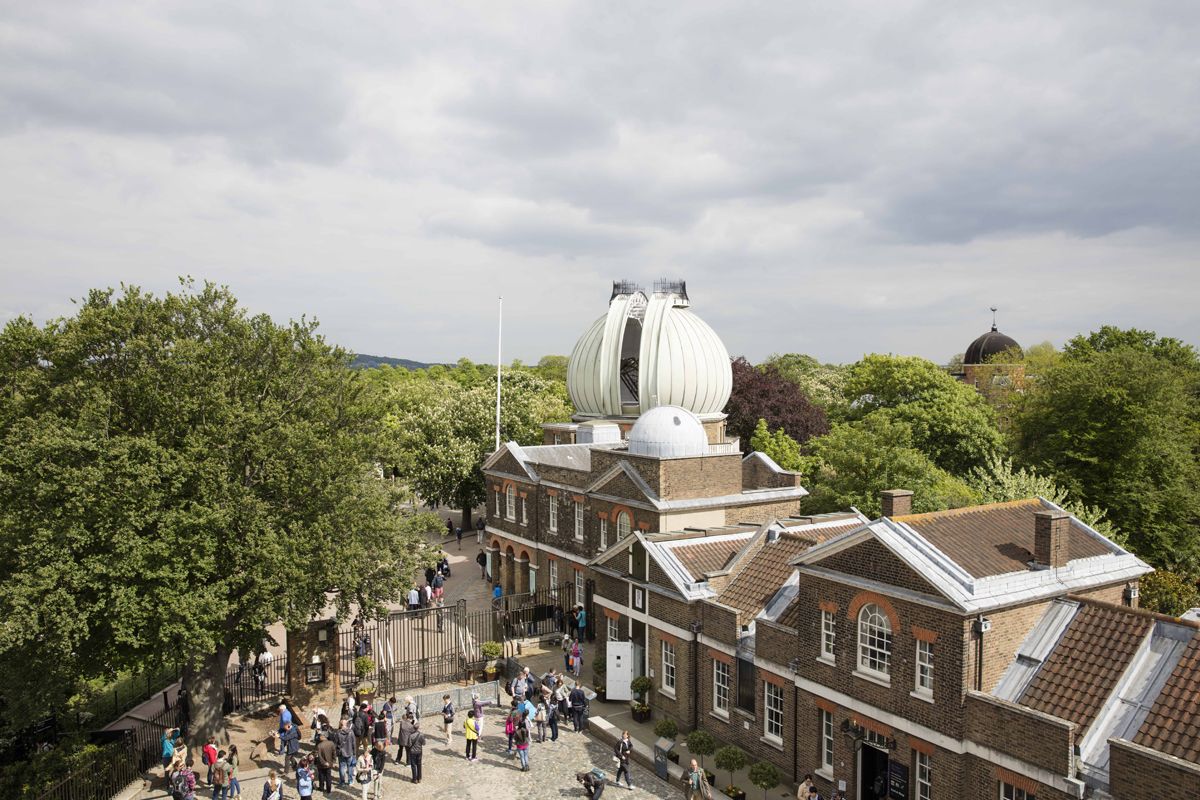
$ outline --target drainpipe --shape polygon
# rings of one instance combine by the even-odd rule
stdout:
[[[983,679],[983,657],[984,651],[983,647],[984,639],[984,635],[990,626],[983,615],[979,614],[975,622],[974,626],[977,638],[976,645],[976,675],[975,688],[977,692],[982,692]]]
[[[698,670],[699,635],[702,629],[702,623],[694,620],[689,626],[693,636],[691,658],[691,680],[693,691],[692,714],[691,726],[693,730],[697,730],[699,721],[700,687],[701,682]]]

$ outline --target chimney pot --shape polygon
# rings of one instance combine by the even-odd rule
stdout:
[[[911,514],[913,492],[909,490],[899,489],[888,489],[881,492],[882,515],[891,518]]]
[[[1055,568],[1065,566],[1070,560],[1069,545],[1070,516],[1064,512],[1053,510],[1043,510],[1035,513],[1035,537],[1034,560],[1038,566]]]

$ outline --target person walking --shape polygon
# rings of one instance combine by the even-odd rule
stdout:
[[[318,782],[318,789],[327,795],[332,792],[332,771],[338,760],[337,749],[328,731],[323,731],[319,736],[316,751],[316,766]]]
[[[225,750],[219,751],[211,769],[212,773],[213,800],[229,800],[230,769]]]
[[[481,571],[481,579],[488,581],[489,579],[487,572],[487,558],[483,550],[480,550],[475,560],[480,567]]]
[[[455,532],[457,540],[458,548],[461,552],[462,546],[463,532],[461,527],[457,527]]]
[[[587,703],[586,698],[581,687],[577,684],[571,691],[569,695],[569,702],[573,726],[573,730],[577,732],[583,730],[583,716]]]
[[[534,717],[534,721],[536,725],[539,743],[543,743],[546,741],[547,709],[545,702],[539,702]]]
[[[411,773],[412,783],[419,784],[422,779],[422,771],[423,751],[426,741],[424,734],[420,729],[420,721],[413,721],[413,731],[408,741],[408,760]]]
[[[409,611],[415,611],[419,609],[420,605],[420,593],[415,585],[413,585],[408,594],[407,601]]]
[[[452,518],[448,516],[446,520],[447,536],[448,537],[454,534],[454,527],[453,523]]]
[[[344,718],[339,729],[335,735],[335,744],[337,753],[339,776],[338,783],[340,787],[350,784],[354,778],[353,772],[354,768],[356,751],[356,739],[352,729],[350,719]]]
[[[239,778],[239,770],[240,758],[236,744],[231,744],[227,758],[230,769],[229,776],[229,798],[239,798],[241,794],[241,790]]]
[[[572,646],[571,655],[572,671],[575,678],[580,678],[583,656],[583,650],[581,646],[581,640],[576,640]]]
[[[513,741],[522,766],[522,771],[528,771],[529,765],[528,751],[530,740],[528,721],[525,714],[523,712],[521,717],[517,723],[513,737]]]
[[[270,770],[263,786],[261,800],[283,800],[283,782],[275,770]]]
[[[477,717],[475,710],[473,709],[467,712],[467,718],[464,724],[464,734],[466,741],[465,755],[468,762],[474,762],[478,760],[478,740],[481,735],[482,724],[481,717]]]
[[[372,760],[368,752],[364,752],[359,755],[356,762],[354,779],[361,789],[361,800],[368,800],[368,794],[371,787],[375,782],[376,777]]]
[[[452,750],[452,734],[454,722],[454,707],[449,694],[444,694],[443,699],[442,718],[443,722],[447,748]]]
[[[484,533],[486,525],[483,516],[478,517],[475,525],[477,533],[477,543],[482,544],[483,543]]]
[[[556,742],[558,737],[558,731],[559,709],[557,703],[549,701],[545,704],[546,712],[546,723],[549,727],[551,734],[550,742]]]
[[[625,730],[614,748],[614,754],[617,760],[617,771],[614,780],[614,784],[619,785],[622,773],[624,773],[627,787],[632,789],[632,784],[630,778],[630,760],[633,747],[629,731]]]
[[[711,800],[712,796],[706,776],[699,766],[697,760],[693,758],[684,776],[686,787],[687,800]],[[807,800],[806,796],[803,800]]]

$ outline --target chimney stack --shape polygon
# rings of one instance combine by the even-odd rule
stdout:
[[[911,514],[913,491],[901,489],[890,489],[881,491],[882,515],[890,518]]]
[[[1035,537],[1034,560],[1037,566],[1055,568],[1065,566],[1070,559],[1068,541],[1070,526],[1070,516],[1064,512],[1055,510],[1043,510],[1035,513]]]

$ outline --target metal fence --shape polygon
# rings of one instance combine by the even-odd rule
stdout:
[[[130,741],[122,740],[106,746],[97,752],[60,781],[38,796],[37,800],[107,800],[140,778],[140,771],[132,752]]]
[[[275,701],[287,694],[289,681],[289,666],[286,656],[276,656],[269,663],[261,664],[254,662],[240,664],[226,673],[223,707],[223,713],[228,714],[267,701]]]

